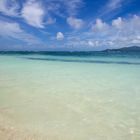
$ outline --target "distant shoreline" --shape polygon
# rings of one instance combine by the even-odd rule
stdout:
[[[48,51],[44,50],[46,51],[40,50],[42,51],[27,50],[2,50],[1,49],[0,54],[19,54],[17,53],[22,54],[41,54],[39,53],[44,54],[48,54],[46,53],[53,54],[60,54],[60,55],[65,53],[70,54],[77,54],[81,53],[90,54],[95,53],[110,52],[140,52],[140,46],[133,46],[129,47],[126,47],[111,49],[100,50],[96,51],[98,50],[93,51],[95,50],[89,51],[58,51],[50,50]]]

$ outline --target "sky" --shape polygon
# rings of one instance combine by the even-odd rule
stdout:
[[[3,51],[19,50],[28,51],[81,51],[100,50],[118,48],[132,46],[140,46],[140,0],[0,0],[0,50]]]

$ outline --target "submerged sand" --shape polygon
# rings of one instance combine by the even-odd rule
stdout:
[[[140,69],[139,65],[125,64],[126,65],[118,64],[109,64],[109,60],[116,62],[121,61],[136,62],[140,61],[139,56],[135,59],[127,57],[111,58],[104,57],[100,58],[96,56],[92,58],[76,58],[72,57],[68,59],[78,59],[82,61],[84,59],[92,60],[107,61],[107,64],[84,63],[49,61],[33,61],[23,58],[23,56],[1,56],[0,63],[0,140],[140,140],[140,108],[139,110],[140,102],[140,74],[139,76]],[[42,57],[56,59],[59,57],[51,56],[39,56]]]
[[[24,130],[23,128],[20,128],[17,126],[12,122],[12,118],[9,118],[12,116],[9,116],[10,112],[11,111],[6,108],[0,108],[0,140],[46,140],[47,138],[46,136],[42,136],[42,135],[37,133],[33,133],[28,130]]]

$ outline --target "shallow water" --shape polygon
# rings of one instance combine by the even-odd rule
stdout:
[[[1,123],[0,127],[6,127],[6,126],[23,131],[28,131],[29,135],[36,134],[38,139],[46,136],[50,140],[129,140],[140,140],[140,85],[140,54],[96,54],[87,56],[75,55],[64,55],[34,54],[0,55],[0,123]]]

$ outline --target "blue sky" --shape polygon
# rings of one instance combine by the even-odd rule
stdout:
[[[72,51],[73,50],[81,51],[86,50],[86,51],[93,50],[100,50],[108,48],[116,48],[125,47],[129,46],[136,45],[140,46],[140,0],[0,0],[0,50],[32,50],[36,51],[43,50],[52,50],[56,51],[68,50]]]

